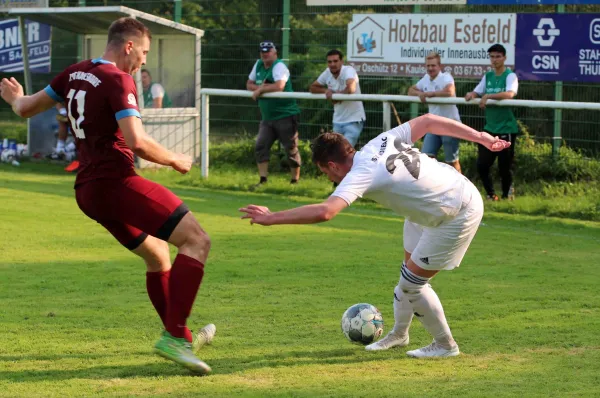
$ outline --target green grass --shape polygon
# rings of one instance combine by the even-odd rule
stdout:
[[[486,211],[483,225],[459,269],[439,275],[432,283],[443,303],[451,327],[463,354],[454,359],[422,361],[405,358],[405,348],[372,354],[345,340],[338,326],[342,312],[353,303],[369,302],[381,308],[389,330],[392,320],[392,290],[398,279],[402,248],[402,219],[369,203],[350,207],[330,223],[308,226],[259,227],[239,219],[237,208],[250,202],[281,209],[315,200],[267,193],[236,192],[190,186],[189,181],[170,172],[150,172],[146,175],[166,183],[187,202],[213,240],[205,277],[190,320],[192,328],[214,321],[218,331],[213,345],[204,348],[200,357],[212,366],[215,374],[201,379],[150,353],[161,326],[145,294],[144,267],[140,260],[123,249],[100,226],[79,213],[72,193],[73,177],[54,165],[24,164],[19,169],[0,164],[1,235],[0,292],[0,397],[130,396],[279,397],[357,397],[372,396],[555,397],[600,395],[600,298],[597,291],[600,278],[600,223]],[[411,328],[411,350],[431,341],[417,321]],[[330,184],[317,181],[313,192],[326,195]],[[211,184],[218,185],[219,175],[211,175]]]

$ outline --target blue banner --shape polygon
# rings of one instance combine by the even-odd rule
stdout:
[[[527,80],[590,82],[600,83],[600,14],[517,14],[517,30],[515,48],[515,71],[520,79]]]
[[[26,31],[28,47],[30,70],[35,73],[49,73],[51,62],[51,27],[48,25],[31,21],[26,21]],[[0,72],[19,72],[23,71],[23,66],[21,42],[21,37],[18,25],[18,20],[10,20],[0,21]]]

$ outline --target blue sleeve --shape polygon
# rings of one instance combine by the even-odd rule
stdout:
[[[126,117],[133,116],[140,118],[142,118],[138,110],[129,108],[130,109],[124,109],[115,113],[115,118],[117,121],[121,119]]]
[[[56,91],[49,85],[45,87],[44,91],[55,101],[60,103],[64,102],[64,99],[56,93]]]

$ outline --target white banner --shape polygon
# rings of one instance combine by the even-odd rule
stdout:
[[[19,8],[27,8],[32,7],[30,8],[43,7],[48,7],[48,0],[0,0],[0,9]]]
[[[337,6],[376,5],[428,5],[448,5],[446,4],[462,5],[466,4],[467,0],[307,0],[307,6]]]
[[[441,57],[443,70],[449,72],[455,77],[481,77],[490,67],[487,49],[494,44],[501,44],[506,48],[507,56],[506,65],[513,68],[515,57],[516,14],[354,14],[352,22],[348,24],[347,41],[347,61],[362,75],[388,75],[421,77],[426,73],[425,58],[429,52],[436,51]]]

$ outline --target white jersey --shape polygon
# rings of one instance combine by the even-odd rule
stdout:
[[[416,85],[416,88],[424,92],[431,92],[440,91],[450,84],[454,84],[454,78],[448,73],[444,72],[440,72],[433,81],[428,74],[425,74]],[[428,104],[429,113],[455,120],[461,122],[457,106],[454,105]]]
[[[341,71],[336,79],[328,68],[318,77],[317,82],[331,90],[337,92],[345,90],[347,85],[346,82],[349,78],[355,80],[356,84],[356,89],[355,94],[361,94],[359,79],[355,69],[351,66],[347,65],[342,65]],[[334,110],[333,123],[342,123],[357,122],[366,120],[366,117],[363,105],[361,101],[342,101],[334,104]]]
[[[465,184],[472,184],[466,178],[450,166],[430,158],[412,146],[410,123],[405,123],[400,126],[381,134],[371,141],[355,154],[352,168],[332,195],[342,198],[350,205],[359,197],[369,198],[391,209],[398,214],[404,216],[413,223],[428,227],[438,226],[443,222],[454,218],[461,209]]]

